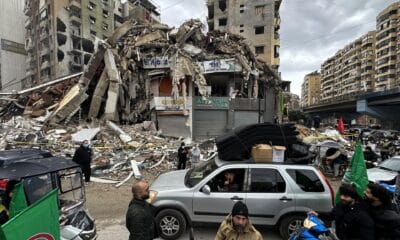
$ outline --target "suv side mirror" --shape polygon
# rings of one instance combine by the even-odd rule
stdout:
[[[211,193],[211,190],[209,185],[204,185],[201,189],[202,192],[208,195]]]

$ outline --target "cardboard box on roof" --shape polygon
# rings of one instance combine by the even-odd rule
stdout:
[[[286,148],[285,146],[281,146],[275,145],[277,146],[273,146],[273,151],[272,151],[273,153],[272,154],[273,162],[284,162],[284,155]]]
[[[253,146],[251,151],[251,155],[255,162],[260,163],[268,163],[272,162],[273,156],[273,150],[271,146],[267,144],[260,144]]]

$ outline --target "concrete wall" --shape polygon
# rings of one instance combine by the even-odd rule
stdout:
[[[24,8],[24,0],[0,0],[0,39],[3,40],[3,39],[15,42],[23,45],[25,41],[25,30],[24,28],[25,18],[23,10]],[[2,91],[7,92],[13,90],[21,90],[21,81],[25,76],[25,65],[26,55],[7,50],[4,50],[2,46],[0,49],[0,71]]]

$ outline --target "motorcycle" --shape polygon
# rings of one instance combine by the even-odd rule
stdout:
[[[380,185],[387,189],[389,193],[390,193],[392,198],[392,202],[394,206],[397,213],[400,213],[400,188],[395,185],[391,185],[382,182],[378,184]]]
[[[312,213],[308,213],[306,218],[303,223],[303,228],[302,228],[295,232],[290,236],[289,240],[312,240],[316,239],[333,240],[339,240],[336,236],[332,231],[332,229],[325,226],[323,221],[319,219],[316,215]]]

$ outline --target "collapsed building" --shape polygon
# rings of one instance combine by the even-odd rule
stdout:
[[[278,106],[276,97],[281,89],[282,82],[277,74],[266,63],[259,61],[241,36],[224,32],[214,31],[203,34],[203,24],[198,20],[189,20],[176,29],[163,24],[140,24],[131,19],[123,24],[105,41],[100,41],[87,67],[76,84],[70,88],[48,119],[49,123],[60,123],[69,119],[79,111],[84,118],[109,120],[122,123],[134,123],[152,119],[165,135],[180,136],[187,136],[197,139],[217,136],[239,125],[260,122],[271,122]]]

